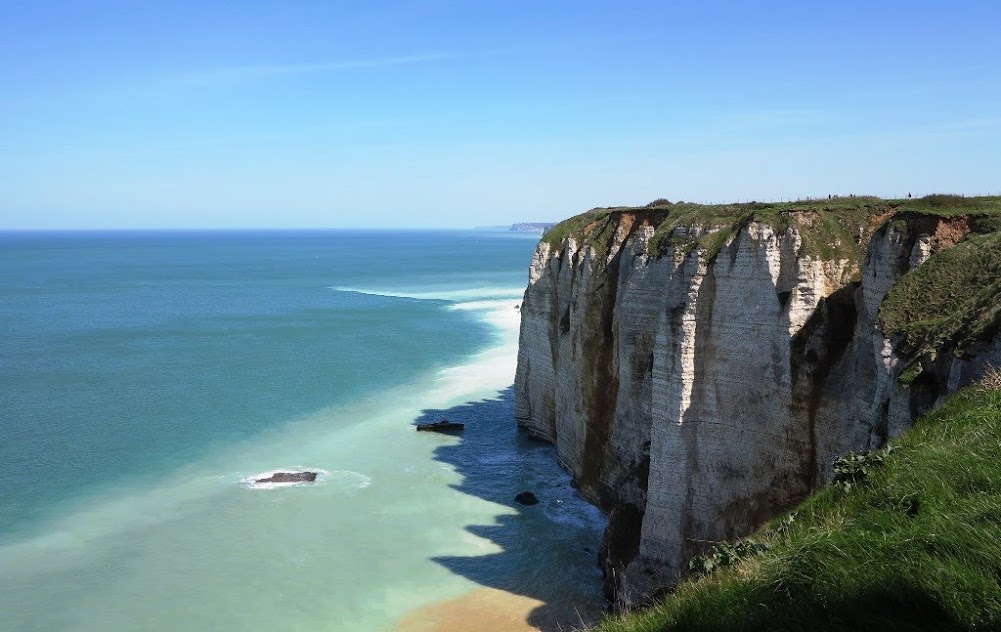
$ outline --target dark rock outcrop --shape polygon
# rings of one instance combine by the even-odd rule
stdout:
[[[255,483],[285,483],[308,482],[314,482],[317,477],[317,472],[303,471],[305,472],[277,472],[267,478],[256,479]]]
[[[531,492],[527,491],[523,491],[515,496],[515,501],[520,504],[528,506],[535,505],[539,503],[539,499]]]

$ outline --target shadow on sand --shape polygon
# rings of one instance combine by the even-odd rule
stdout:
[[[433,558],[436,563],[481,585],[538,600],[545,604],[531,611],[528,623],[546,630],[568,630],[599,617],[605,606],[601,593],[601,573],[597,566],[597,552],[605,522],[603,514],[585,501],[571,486],[571,477],[557,466],[555,448],[550,445],[531,440],[517,431],[513,416],[513,387],[500,392],[496,398],[458,406],[445,410],[426,410],[414,423],[429,423],[445,418],[467,424],[458,442],[437,435],[444,444],[435,449],[435,460],[452,465],[463,478],[463,483],[453,487],[459,491],[508,508],[490,525],[469,525],[466,530],[498,545],[502,552],[480,556],[466,557],[454,556]],[[532,491],[541,502],[533,506],[523,506],[513,500],[520,491]]]

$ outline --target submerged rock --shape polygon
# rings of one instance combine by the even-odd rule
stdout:
[[[531,492],[527,491],[524,491],[516,495],[515,500],[517,502],[520,504],[529,506],[534,505],[539,503],[539,499]]]
[[[448,420],[442,420],[437,422],[418,424],[416,428],[417,431],[426,431],[446,433],[460,432],[464,430],[464,423],[452,422]]]
[[[254,483],[284,483],[307,482],[314,482],[317,476],[316,472],[303,471],[305,472],[277,472],[266,478],[256,479]]]

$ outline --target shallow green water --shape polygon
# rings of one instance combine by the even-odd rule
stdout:
[[[451,233],[234,233],[7,235],[0,238],[0,323],[5,334],[0,359],[0,629],[33,630],[318,630],[384,630],[415,608],[487,585],[549,601],[557,608],[594,597],[598,581],[592,564],[602,517],[576,497],[547,447],[527,444],[514,433],[510,396],[517,340],[517,311],[533,240],[503,234]],[[254,477],[285,467],[322,470],[319,484],[308,486],[255,486]],[[468,423],[463,439],[414,433],[410,423],[445,414]],[[536,489],[544,502],[528,510],[510,502],[521,489]]]

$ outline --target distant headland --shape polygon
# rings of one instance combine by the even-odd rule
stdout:
[[[512,225],[509,229],[510,232],[529,232],[542,234],[557,224],[554,222],[549,223],[539,222],[530,222],[528,223],[517,223]]]
[[[511,225],[489,226],[479,226],[475,228],[478,230],[482,230],[504,232],[528,233],[543,234],[552,227],[556,226],[558,222],[526,222],[522,223],[516,223]]]

